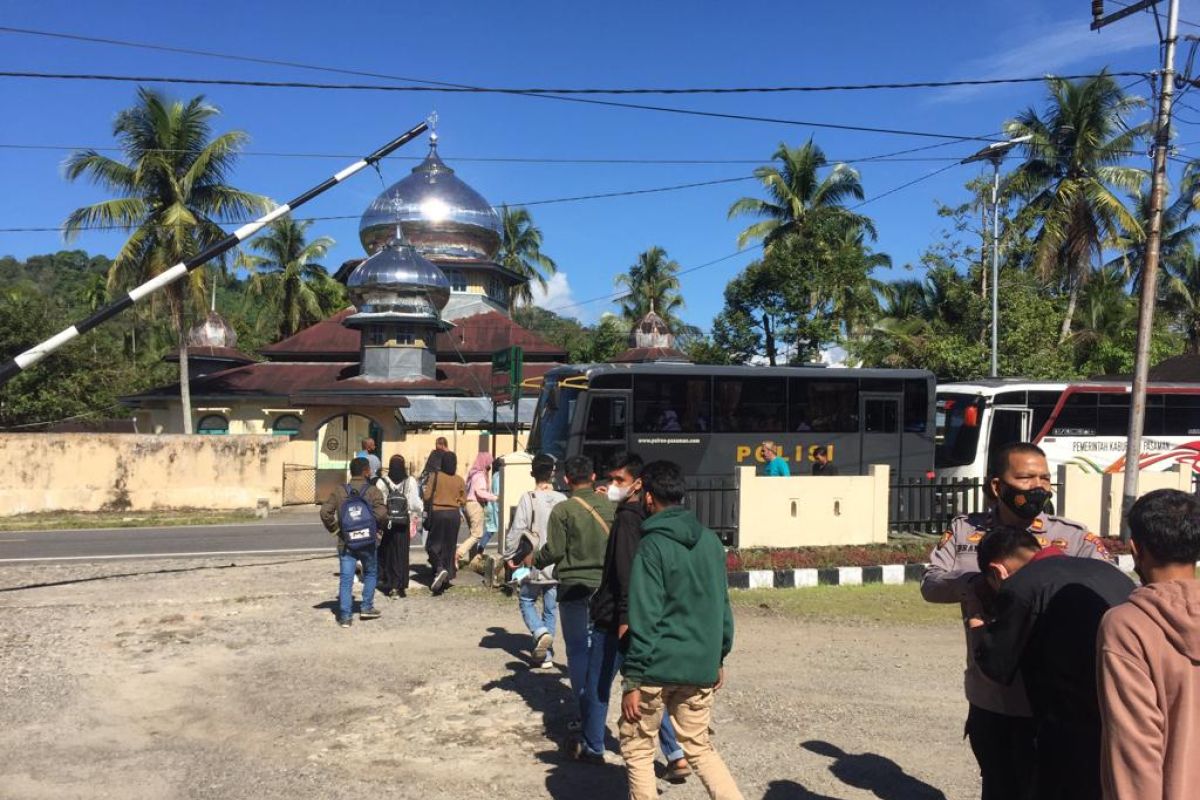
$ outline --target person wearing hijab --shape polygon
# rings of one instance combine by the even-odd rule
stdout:
[[[430,554],[434,576],[430,587],[435,596],[442,594],[449,585],[456,572],[455,549],[463,508],[466,504],[466,486],[464,480],[456,474],[457,458],[455,453],[446,451],[441,454],[440,471],[432,476],[422,492],[425,505],[430,511],[427,550]]]
[[[383,529],[382,538],[379,548],[379,590],[391,597],[405,597],[409,580],[409,555],[410,541],[415,535],[416,527],[413,522],[420,519],[423,511],[423,502],[416,478],[409,475],[404,457],[398,454],[391,457],[386,473],[381,474],[376,482],[388,505],[388,520]]]
[[[459,565],[464,565],[471,561],[474,547],[482,540],[484,529],[485,506],[499,499],[490,489],[490,475],[493,459],[488,451],[478,453],[466,479],[466,514],[470,529],[468,538],[457,547],[456,558]]]

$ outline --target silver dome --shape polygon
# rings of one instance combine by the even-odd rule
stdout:
[[[346,284],[351,299],[360,315],[392,314],[429,317],[436,320],[450,298],[450,284],[441,269],[418,253],[411,245],[394,241],[358,265],[347,279]]]
[[[236,348],[237,336],[235,331],[216,311],[209,311],[204,321],[201,322],[189,330],[186,339],[188,347]]]
[[[367,253],[372,254],[396,239],[396,225],[401,227],[404,238],[426,256],[435,260],[440,258],[492,260],[500,249],[501,231],[499,217],[485,198],[456,176],[437,154],[436,136],[432,136],[429,156],[407,176],[380,194],[365,211],[360,222],[360,239]]]

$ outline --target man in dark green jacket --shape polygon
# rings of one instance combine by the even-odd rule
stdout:
[[[642,475],[643,498],[648,514],[630,578],[629,615],[629,644],[623,667],[624,685],[620,731],[621,752],[626,762],[631,800],[655,800],[658,794],[654,770],[655,739],[665,708],[673,720],[687,760],[714,799],[739,800],[743,798],[725,764],[710,742],[709,727],[714,694],[724,683],[723,661],[733,645],[733,620],[729,603],[724,548],[714,532],[702,526],[692,513],[681,506],[687,489],[679,466],[661,460],[645,466]]]
[[[564,473],[571,490],[569,499],[552,508],[547,524],[546,542],[534,557],[534,565],[541,570],[553,564],[558,582],[558,609],[567,660],[568,675],[580,716],[581,725],[586,726],[588,708],[586,682],[590,647],[593,634],[589,608],[591,599],[601,580],[609,530],[614,519],[615,505],[604,495],[597,494],[593,487],[595,476],[591,458],[576,455],[565,462]],[[572,749],[575,757],[603,764],[603,752],[591,752],[578,740]]]

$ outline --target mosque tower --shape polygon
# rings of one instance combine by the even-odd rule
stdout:
[[[362,215],[359,229],[361,242],[368,255],[374,255],[401,238],[444,272],[449,284],[449,300],[442,312],[445,318],[454,320],[489,311],[510,315],[509,296],[512,288],[523,281],[522,277],[496,262],[501,245],[501,223],[498,215],[486,199],[456,175],[438,154],[438,136],[430,134],[430,148],[427,156],[410,174],[381,193]]]

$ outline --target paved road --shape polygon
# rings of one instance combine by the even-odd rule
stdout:
[[[288,513],[259,522],[217,525],[49,531],[0,531],[0,563],[89,561],[226,556],[333,552],[333,541],[313,513]]]

